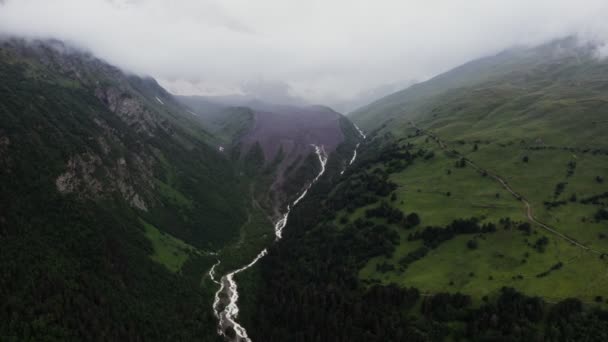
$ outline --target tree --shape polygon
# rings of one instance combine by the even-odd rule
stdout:
[[[527,155],[523,157],[522,160],[524,163],[528,163],[529,159],[529,158]]]
[[[604,208],[602,208],[598,210],[595,215],[595,219],[598,221],[603,220],[608,220],[608,209]]]
[[[417,226],[419,223],[420,225],[420,219],[418,214],[414,212],[413,212],[406,216],[405,221],[404,227],[407,228],[411,228]]]
[[[478,248],[478,242],[475,240],[472,239],[467,241],[467,247],[472,250],[474,250]]]

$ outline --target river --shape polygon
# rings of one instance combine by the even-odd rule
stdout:
[[[215,276],[215,269],[220,263],[219,259],[209,271],[209,276],[216,284],[220,285],[220,289],[216,292],[213,304],[213,309],[215,314],[218,319],[218,334],[225,337],[227,341],[242,342],[242,341],[251,342],[246,329],[241,325],[237,321],[239,311],[238,304],[238,286],[234,278],[237,274],[246,270],[254,265],[267,254],[267,249],[263,249],[250,263],[225,275],[218,281]],[[292,208],[296,206],[306,195],[311,188],[325,172],[328,157],[323,146],[313,145],[321,167],[321,169],[317,175],[304,190],[297,199],[287,206],[285,214],[275,224],[275,241],[281,240],[283,230],[287,224],[287,221]],[[354,162],[357,156],[357,150],[360,144],[357,144],[354,150],[353,155],[348,165],[349,166]],[[354,125],[357,131],[364,140],[366,136],[358,126]],[[227,336],[226,332],[229,327],[234,330],[235,336]]]
[[[216,280],[215,271],[220,262],[219,260],[209,271],[209,277],[216,283],[221,286],[215,295],[213,306],[214,313],[218,319],[218,333],[226,338],[227,341],[244,341],[251,342],[246,329],[241,325],[237,321],[239,311],[238,304],[238,286],[234,278],[239,273],[246,270],[254,265],[263,257],[267,254],[267,249],[264,249],[248,264],[223,276],[220,280]],[[321,167],[321,169],[317,175],[304,190],[296,200],[288,206],[284,215],[275,224],[275,241],[281,240],[283,230],[286,226],[290,211],[294,207],[304,198],[312,186],[324,173],[328,157],[322,146],[313,145]],[[235,336],[226,336],[226,329],[231,328],[235,331]]]

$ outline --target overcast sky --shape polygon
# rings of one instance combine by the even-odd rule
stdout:
[[[351,98],[360,92],[385,84],[425,79],[472,59],[497,52],[514,44],[534,44],[572,34],[577,34],[601,40],[608,37],[608,0],[432,0],[144,0],[0,0],[0,32],[38,37],[51,37],[65,40],[89,49],[98,56],[127,70],[156,77],[176,92],[225,93],[238,91],[242,85],[258,82],[278,82],[294,94],[316,103],[330,103]]]

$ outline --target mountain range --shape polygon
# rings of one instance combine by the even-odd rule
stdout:
[[[608,230],[608,139],[606,134],[608,94],[608,62],[598,54],[598,46],[570,37],[531,47],[517,47],[467,63],[424,82],[404,82],[359,98],[361,107],[345,116],[327,106],[244,97],[179,96],[167,92],[155,79],[130,73],[58,40],[0,40],[0,335],[0,341],[62,341],[105,340],[134,341],[448,341],[603,341],[608,339]]]

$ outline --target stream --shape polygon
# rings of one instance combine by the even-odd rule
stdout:
[[[246,270],[254,265],[263,257],[267,254],[267,249],[263,249],[250,263],[225,275],[219,280],[216,279],[215,271],[220,261],[213,265],[208,274],[212,281],[221,286],[216,293],[213,304],[213,308],[215,315],[218,319],[218,334],[225,337],[227,341],[242,341],[251,342],[246,329],[236,321],[239,312],[238,303],[239,296],[237,283],[234,279],[235,275]],[[312,145],[319,160],[321,166],[321,170],[308,186],[293,203],[287,206],[286,213],[275,224],[275,241],[282,239],[282,232],[286,225],[290,211],[294,207],[304,198],[312,186],[324,173],[328,157],[322,146]],[[235,333],[234,337],[225,335],[228,328],[232,328]]]
[[[239,312],[238,301],[239,296],[237,283],[234,279],[235,275],[250,268],[268,253],[266,247],[248,264],[221,277],[218,281],[215,274],[216,267],[220,264],[220,260],[211,268],[208,274],[212,281],[221,286],[215,294],[213,305],[214,313],[218,320],[218,334],[225,337],[227,341],[241,342],[243,341],[252,342],[247,333],[246,329],[236,321]],[[290,211],[294,207],[304,198],[312,186],[324,174],[328,157],[322,146],[313,145],[320,164],[322,168],[317,175],[300,195],[297,199],[287,206],[285,214],[275,224],[275,241],[281,240],[283,230],[287,224]],[[358,143],[355,148],[351,159],[348,165],[349,166],[354,162],[357,156],[357,150],[360,144]],[[226,329],[231,328],[235,331],[235,336],[230,336],[226,335]],[[362,138],[366,140],[366,135],[362,132],[360,128],[355,125],[354,126]]]

